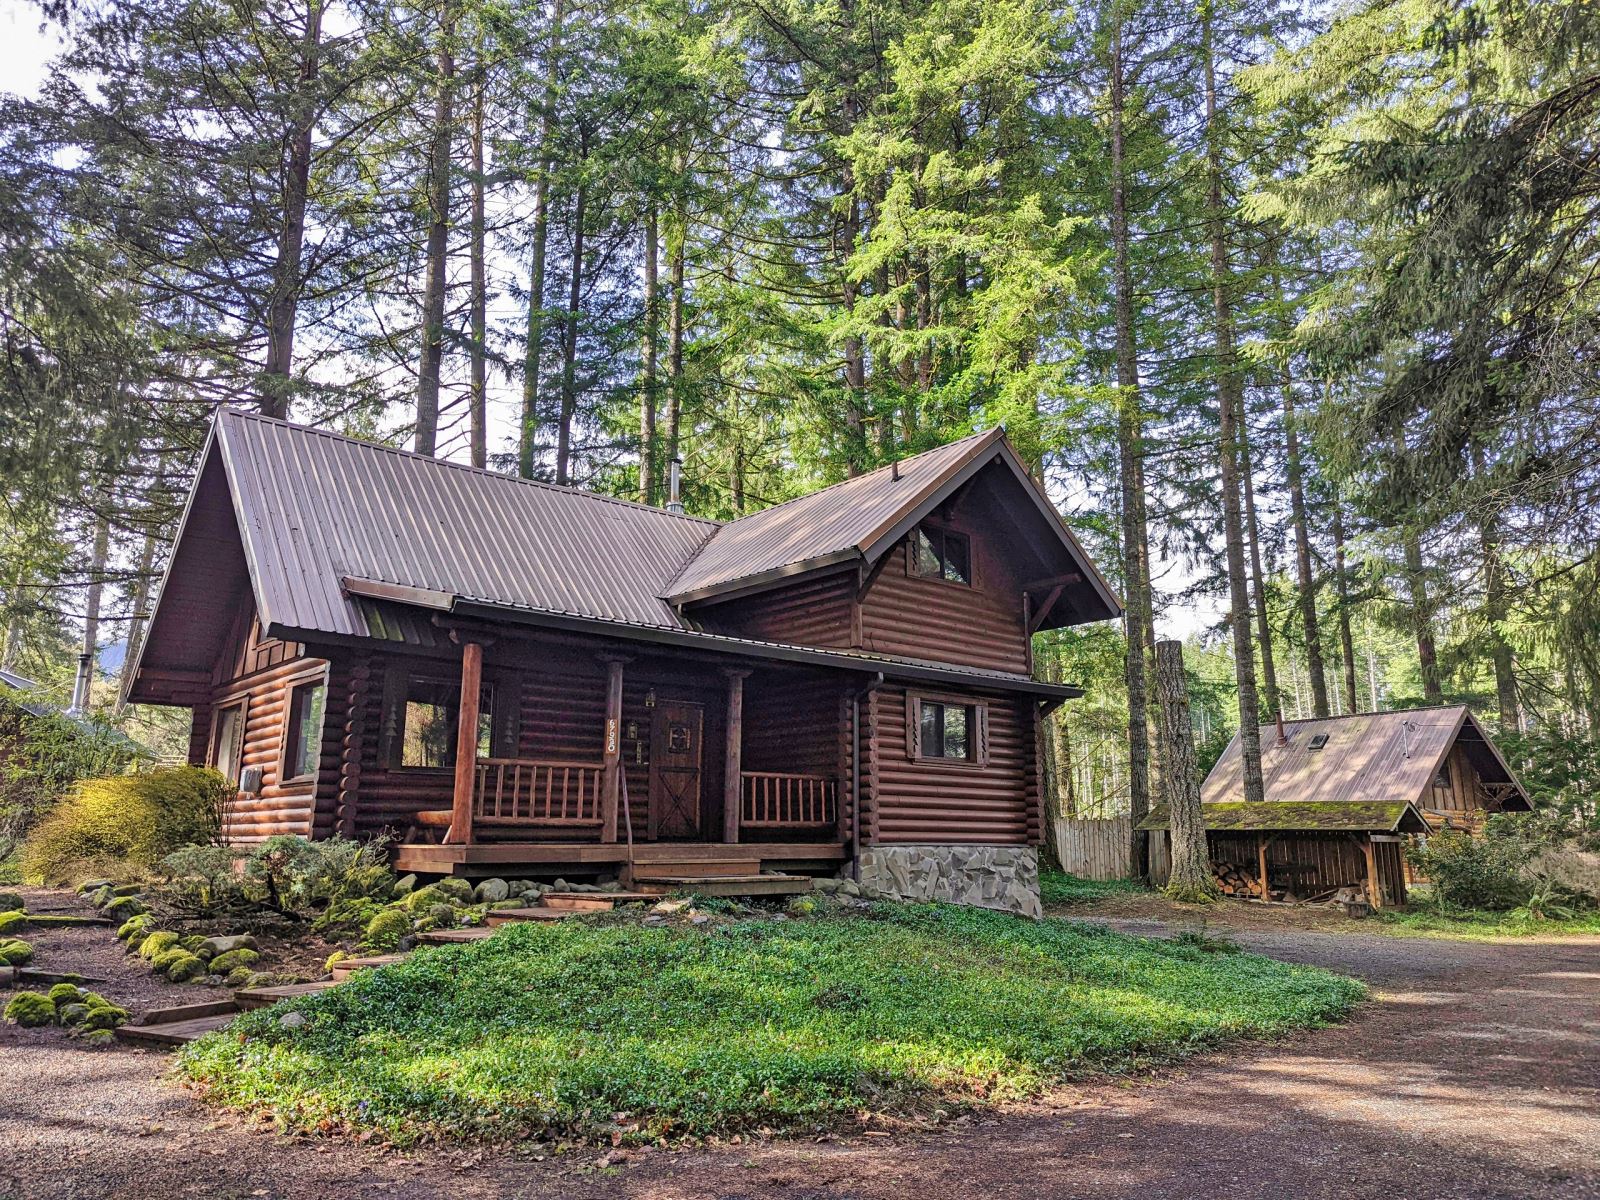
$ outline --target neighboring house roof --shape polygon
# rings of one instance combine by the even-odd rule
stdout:
[[[1413,805],[1404,801],[1314,801],[1273,803],[1265,804],[1237,801],[1205,803],[1201,809],[1206,830],[1210,832],[1246,831],[1261,832],[1304,831],[1410,833],[1424,833],[1429,828],[1425,820]],[[1154,810],[1137,828],[1148,831],[1167,830],[1171,814],[1165,805]]]
[[[181,578],[221,551],[216,531],[195,515],[195,498],[206,485],[231,499],[260,622],[272,634],[305,641],[350,637],[421,641],[430,609],[751,652],[823,664],[995,683],[1051,695],[1077,695],[1078,689],[1029,681],[1023,676],[868,653],[761,642],[706,633],[681,611],[685,577],[707,582],[804,571],[835,555],[881,555],[924,511],[942,502],[980,467],[1001,462],[1020,475],[1033,502],[1044,509],[1081,576],[1095,616],[1120,612],[1115,597],[997,430],[906,459],[902,463],[728,524],[492,472],[225,408],[216,415],[144,648],[161,642],[167,627],[203,619],[209,596],[192,594],[168,606],[169,592],[196,584]],[[137,699],[140,674],[152,669],[181,675],[177,664],[156,659],[127,672]],[[180,567],[191,519],[200,538]]]
[[[1460,740],[1484,781],[1514,784],[1525,806],[1527,794],[1479,722],[1464,705],[1448,706],[1285,722],[1286,744],[1278,745],[1271,725],[1262,725],[1262,768],[1267,802],[1403,802],[1422,805],[1451,748]],[[1243,798],[1243,784],[1239,740],[1236,734],[1202,785],[1202,802],[1207,806]],[[1312,748],[1319,734],[1326,739],[1320,748]]]

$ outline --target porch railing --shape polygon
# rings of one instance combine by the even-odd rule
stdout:
[[[481,758],[477,760],[474,793],[474,821],[500,825],[546,826],[600,826],[603,822],[603,764],[597,761]]]
[[[836,823],[838,810],[838,782],[833,776],[767,772],[741,772],[743,801],[740,822],[742,828],[784,829],[830,827]]]

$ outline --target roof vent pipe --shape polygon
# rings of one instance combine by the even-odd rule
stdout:
[[[899,459],[891,461],[891,479],[897,482],[900,478]]]
[[[674,458],[669,461],[668,486],[668,499],[665,507],[667,511],[677,513],[685,512],[681,497],[681,475],[682,463],[680,459]]]

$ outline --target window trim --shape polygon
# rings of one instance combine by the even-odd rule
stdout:
[[[916,525],[907,536],[906,569],[908,576],[970,591],[981,590],[974,550],[974,538],[972,534],[936,520],[924,520]],[[918,564],[918,537],[926,532],[933,532],[944,538],[956,537],[966,544],[967,571],[968,579],[964,582],[946,578],[942,572],[928,573],[921,570]]]
[[[329,670],[326,663],[316,670],[295,676],[285,681],[283,721],[280,730],[280,745],[278,759],[278,786],[283,787],[315,784],[321,771],[316,766],[307,774],[289,775],[296,730],[295,696],[301,689],[321,685],[324,689],[324,705],[322,727],[319,731],[318,742],[322,741],[327,731],[327,703],[329,696]]]
[[[911,761],[957,770],[983,770],[989,765],[989,700],[982,697],[952,693],[908,691],[906,695],[906,724],[907,756]],[[971,752],[967,758],[954,758],[922,754],[921,743],[921,711],[924,703],[965,707],[973,710]]]

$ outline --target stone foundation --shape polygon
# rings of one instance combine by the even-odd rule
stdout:
[[[864,892],[901,900],[950,902],[1006,911],[1032,917],[1041,917],[1037,848],[1027,846],[946,845],[909,845],[865,847],[860,853],[860,883]]]

